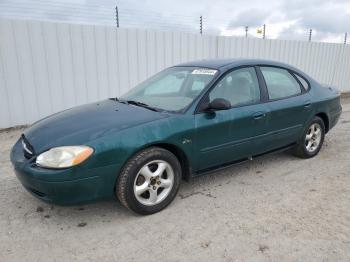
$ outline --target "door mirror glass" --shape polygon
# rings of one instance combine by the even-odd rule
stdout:
[[[223,98],[215,98],[212,102],[205,104],[201,109],[201,111],[212,112],[222,110],[226,110],[231,108],[231,102]]]
[[[231,104],[228,100],[221,98],[217,98],[208,104],[208,110],[211,111],[226,110],[231,108]]]

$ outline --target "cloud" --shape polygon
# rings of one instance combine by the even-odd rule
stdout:
[[[245,26],[254,27],[263,25],[266,21],[270,14],[267,10],[263,10],[254,8],[246,10],[245,10],[240,13],[233,19],[229,22],[228,29]]]
[[[337,33],[350,31],[349,25],[346,21],[350,19],[350,14],[346,13],[342,8],[337,6],[338,7],[321,8],[317,8],[311,12],[303,16],[300,20],[300,25],[304,27],[308,27],[316,30],[321,32],[330,33],[328,32]]]
[[[282,8],[283,12],[287,14],[289,18],[298,20],[298,27],[311,28],[320,32],[328,33],[332,33],[345,32],[350,30],[349,24],[346,22],[349,20],[350,12],[350,1],[346,0],[329,1],[317,0],[301,1],[303,0],[297,0],[293,1],[286,1]]]
[[[279,39],[288,40],[295,40],[308,41],[309,34],[309,30],[301,27],[296,24],[294,24],[289,27],[281,31],[278,37]]]
[[[111,25],[115,25],[115,5],[118,4],[121,27],[133,27],[180,31],[190,31],[195,33],[199,31],[199,16],[203,15],[204,25],[204,33],[219,34],[226,33],[236,35],[244,35],[244,26],[249,26],[249,32],[255,32],[256,28],[266,24],[268,38],[280,38],[285,39],[308,40],[308,29],[313,28],[313,39],[323,41],[337,41],[346,32],[350,32],[350,23],[348,23],[350,15],[350,0],[264,0],[234,0],[195,0],[191,1],[185,0],[146,0],[142,1],[136,0],[81,0],[48,0],[44,1],[32,0],[0,0],[0,16],[18,18],[22,17],[47,20],[64,21],[75,23],[81,23]]]
[[[294,1],[285,1],[283,5],[281,5],[281,12],[285,13],[289,19],[295,19],[295,22],[280,32],[278,38],[285,39],[304,40],[308,40],[309,30],[312,29],[312,41],[338,42],[342,42],[345,32],[350,32],[350,27],[347,22],[350,16],[350,1],[346,0],[331,1],[313,0],[306,1],[298,0]]]

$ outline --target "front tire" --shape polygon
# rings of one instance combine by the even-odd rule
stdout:
[[[167,150],[157,147],[151,147],[139,152],[128,161],[120,174],[116,186],[116,194],[121,203],[130,210],[143,215],[152,214],[160,211],[170,204],[175,197],[179,188],[181,177],[182,177],[181,166],[176,156]]]
[[[301,158],[310,158],[316,156],[319,152],[322,147],[324,139],[325,133],[325,126],[323,120],[319,117],[315,117],[308,126],[301,139],[301,140],[295,148],[294,151],[294,155],[295,155]]]

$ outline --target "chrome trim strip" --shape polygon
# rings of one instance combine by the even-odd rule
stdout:
[[[32,152],[28,149],[26,144],[22,138],[22,142],[21,140],[22,144],[22,145],[25,151],[31,155],[33,155],[33,152]]]

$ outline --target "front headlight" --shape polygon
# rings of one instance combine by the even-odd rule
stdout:
[[[49,150],[39,155],[36,160],[36,164],[42,167],[53,168],[64,168],[71,167],[77,165],[81,163],[91,156],[93,149],[87,146],[63,146],[61,147],[56,147]]]

